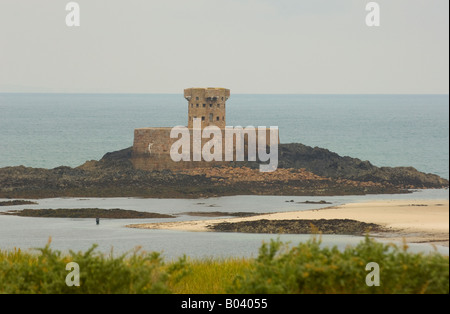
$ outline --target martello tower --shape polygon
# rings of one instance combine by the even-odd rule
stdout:
[[[224,129],[226,125],[226,102],[230,96],[230,90],[223,88],[190,88],[184,90],[184,96],[188,101],[188,128],[193,128],[193,122],[194,118],[199,118],[202,122],[202,128],[207,126],[214,125],[222,129]]]
[[[189,161],[174,161],[171,155],[171,151],[175,142],[179,141],[179,137],[171,138],[172,127],[145,127],[134,130],[134,140],[131,161],[133,165],[136,169],[147,170],[161,170],[165,169],[178,170],[184,170],[194,168],[204,168],[223,165],[227,165],[225,154],[226,152],[225,141],[222,141],[222,160],[206,161],[202,156],[202,160],[194,160],[193,155],[193,147],[190,151],[191,157]],[[193,146],[199,140],[194,138],[193,118],[199,118],[202,122],[201,128],[209,126],[218,126],[221,130],[223,140],[226,136],[226,114],[226,102],[230,96],[230,90],[223,88],[190,88],[184,90],[184,96],[188,101],[188,127],[190,130],[190,142]],[[266,147],[271,144],[271,133],[269,129],[264,129],[258,128],[256,131],[256,136],[259,144],[259,132],[266,132]],[[244,154],[248,156],[248,140],[244,139]],[[210,138],[205,138],[201,137],[201,147],[203,148],[206,143],[210,142]],[[236,149],[237,135],[236,137],[236,143],[233,139],[233,150]]]

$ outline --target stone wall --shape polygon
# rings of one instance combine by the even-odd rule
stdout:
[[[228,161],[225,161],[225,133],[224,129],[221,130],[222,136],[222,161],[217,161],[207,162],[202,159],[202,161],[193,161],[193,130],[189,128],[190,134],[190,147],[191,161],[186,161],[174,162],[170,155],[172,144],[176,142],[178,138],[170,139],[171,128],[141,128],[135,130],[132,157],[133,166],[137,169],[146,170],[162,170],[166,169],[175,170],[184,170],[194,168],[200,168],[227,165]],[[248,155],[248,147],[247,136],[244,137],[244,152],[246,158]],[[266,133],[266,145],[270,144],[270,129],[265,129]],[[202,137],[201,143],[201,147],[211,139]],[[233,156],[235,156],[236,142],[234,139],[233,144]]]

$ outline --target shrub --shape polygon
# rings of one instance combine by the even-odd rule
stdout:
[[[176,281],[183,273],[185,258],[166,266],[158,253],[140,253],[136,250],[130,257],[125,254],[118,257],[107,257],[102,254],[95,252],[95,245],[84,253],[71,251],[69,255],[63,256],[60,251],[54,250],[47,244],[45,248],[39,249],[40,254],[33,254],[25,253],[20,250],[0,253],[0,293],[19,293],[66,294],[79,293],[88,294],[109,293],[113,294],[126,293],[170,293],[168,286],[168,281]],[[66,285],[65,278],[70,273],[66,269],[66,263],[76,262],[80,269],[80,287],[70,287]]]
[[[402,248],[392,245],[383,244],[366,237],[365,241],[354,247],[341,251],[336,248],[321,247],[321,241],[316,238],[292,248],[278,240],[262,246],[253,268],[244,275],[236,278],[232,286],[227,291],[231,293],[267,294],[331,293],[444,293],[449,294],[449,258],[436,253],[427,255],[408,253],[406,245]],[[366,269],[366,264],[376,262],[380,267],[380,286],[369,287],[366,283],[366,277],[369,273]]]
[[[403,248],[376,242],[368,237],[357,246],[339,250],[335,247],[323,247],[319,238],[314,237],[307,242],[294,246],[276,240],[263,244],[256,259],[215,259],[189,260],[184,257],[176,261],[165,264],[159,253],[145,253],[138,250],[118,257],[106,256],[95,251],[96,245],[85,252],[71,252],[64,255],[59,251],[51,249],[49,244],[34,254],[17,249],[13,251],[0,251],[0,293],[39,293],[43,294],[78,293],[122,293],[126,294],[141,293],[225,293],[266,294],[333,293],[449,293],[449,258],[438,253],[428,254],[414,254],[406,251],[406,244]],[[80,268],[80,287],[68,287],[65,281],[67,274],[66,265],[71,262],[76,262]],[[366,264],[376,262],[380,267],[380,286],[370,287],[366,285]]]

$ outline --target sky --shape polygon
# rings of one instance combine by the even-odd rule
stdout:
[[[77,0],[80,7],[80,27],[66,26],[66,0],[0,0],[0,92],[112,93],[181,93],[185,87],[229,87],[233,93],[266,94],[449,94],[449,0],[380,0],[380,27],[367,27],[366,22],[366,0],[108,0]]]

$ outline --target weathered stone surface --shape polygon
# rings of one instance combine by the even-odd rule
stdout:
[[[190,161],[183,161],[177,162],[173,161],[170,155],[170,151],[172,146],[179,138],[170,138],[171,128],[141,128],[134,131],[134,140],[131,152],[131,162],[136,169],[151,171],[156,170],[171,170],[175,171],[198,168],[208,168],[220,166],[226,166],[230,163],[225,161],[226,151],[225,130],[221,128],[222,150],[222,161],[215,161],[207,162],[203,159],[200,161],[194,161],[193,144],[194,141],[193,130],[189,128],[190,136]],[[266,142],[263,143],[264,147],[270,144],[270,129],[264,129]],[[243,149],[245,158],[248,158],[248,143],[245,139]],[[206,143],[210,141],[210,138],[201,138],[199,147],[203,148]],[[236,153],[236,141],[234,141],[230,151],[232,150],[234,158]],[[255,132],[257,139],[260,130],[256,129]]]
[[[193,119],[196,118],[201,119],[201,125],[202,127],[214,125],[222,129],[226,127],[226,102],[230,96],[230,90],[223,88],[190,88],[184,90],[184,95],[188,103],[188,127],[193,129]]]

